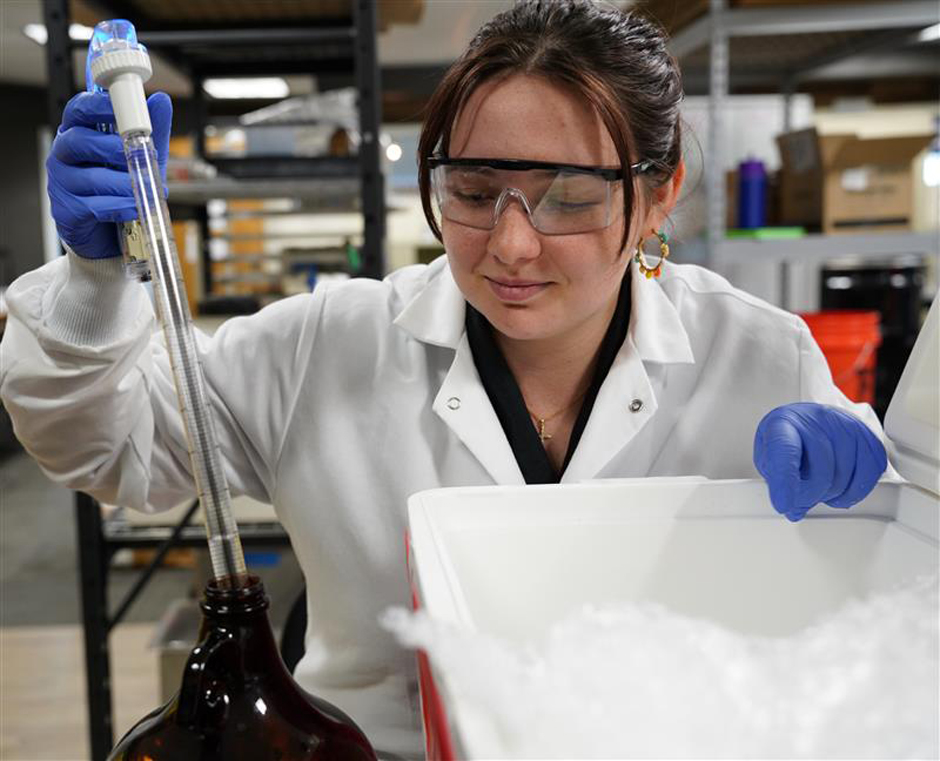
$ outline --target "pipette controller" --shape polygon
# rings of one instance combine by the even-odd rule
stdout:
[[[144,283],[151,280],[150,267],[143,239],[143,233],[139,220],[118,223],[118,238],[126,276]],[[93,51],[99,49],[108,38],[109,32],[99,26],[94,31],[89,43],[85,72],[86,91],[96,93],[106,93],[105,89],[95,83],[91,68],[92,56]],[[114,133],[117,127],[112,123],[101,123],[97,125],[99,131],[106,133]],[[146,46],[136,41],[136,36],[132,26],[127,35],[138,45],[140,49],[146,52]]]

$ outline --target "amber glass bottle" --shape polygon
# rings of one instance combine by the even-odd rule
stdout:
[[[295,682],[280,658],[267,615],[268,600],[260,579],[250,576],[246,584],[232,589],[217,580],[209,581],[201,607],[204,615],[198,643],[186,664],[179,693],[162,707],[142,719],[120,741],[109,756],[110,761],[374,761],[376,756],[365,736],[349,717],[332,705],[305,692]]]

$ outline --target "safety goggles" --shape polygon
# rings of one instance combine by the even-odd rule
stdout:
[[[495,227],[500,213],[515,198],[525,210],[533,227],[539,232],[548,235],[567,235],[603,229],[611,224],[619,207],[614,203],[623,175],[622,169],[506,159],[457,159],[432,157],[428,159],[432,189],[443,219],[477,229],[491,230]],[[650,167],[650,162],[644,161],[630,166],[633,174],[641,174]]]

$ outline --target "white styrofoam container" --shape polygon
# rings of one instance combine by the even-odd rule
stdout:
[[[792,634],[851,599],[887,590],[908,579],[938,571],[938,498],[909,483],[881,483],[866,500],[848,511],[818,506],[800,523],[790,524],[773,510],[763,481],[707,481],[692,479],[639,479],[632,481],[560,486],[464,488],[422,492],[410,500],[412,564],[420,604],[436,619],[519,642],[538,639],[550,626],[586,603],[652,601],[691,617],[713,621],[743,634],[777,636]],[[446,674],[433,673],[447,715],[426,717],[426,732],[451,737],[456,757],[479,758],[476,748],[491,750],[494,739],[480,734],[487,726],[449,694]]]
[[[897,469],[914,483],[881,482],[865,500],[849,510],[817,506],[800,523],[790,524],[773,510],[763,480],[711,481],[699,478],[639,479],[568,485],[439,489],[415,494],[409,501],[411,566],[419,604],[438,620],[516,641],[535,640],[556,622],[586,603],[653,601],[684,615],[710,620],[746,635],[790,635],[851,599],[890,589],[919,575],[937,573],[940,542],[940,503],[937,496],[939,431],[935,412],[940,386],[937,367],[938,305],[935,301],[888,413],[888,433],[898,449]],[[444,758],[475,757],[477,749],[492,748],[492,739],[477,736],[484,724],[449,693],[446,674],[422,674],[423,686],[435,685],[444,705],[425,714],[426,729]]]

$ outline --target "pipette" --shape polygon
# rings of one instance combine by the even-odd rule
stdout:
[[[89,48],[88,64],[95,85],[108,91],[114,110],[118,131],[122,138],[137,209],[145,254],[149,260],[157,314],[162,324],[185,430],[198,498],[204,509],[213,574],[222,584],[237,587],[245,583],[246,569],[239,536],[232,514],[229,490],[222,468],[217,439],[210,412],[202,368],[197,357],[194,331],[155,150],[151,137],[152,129],[143,86],[153,73],[146,48],[138,42],[134,26],[126,19],[100,22],[95,28]]]

